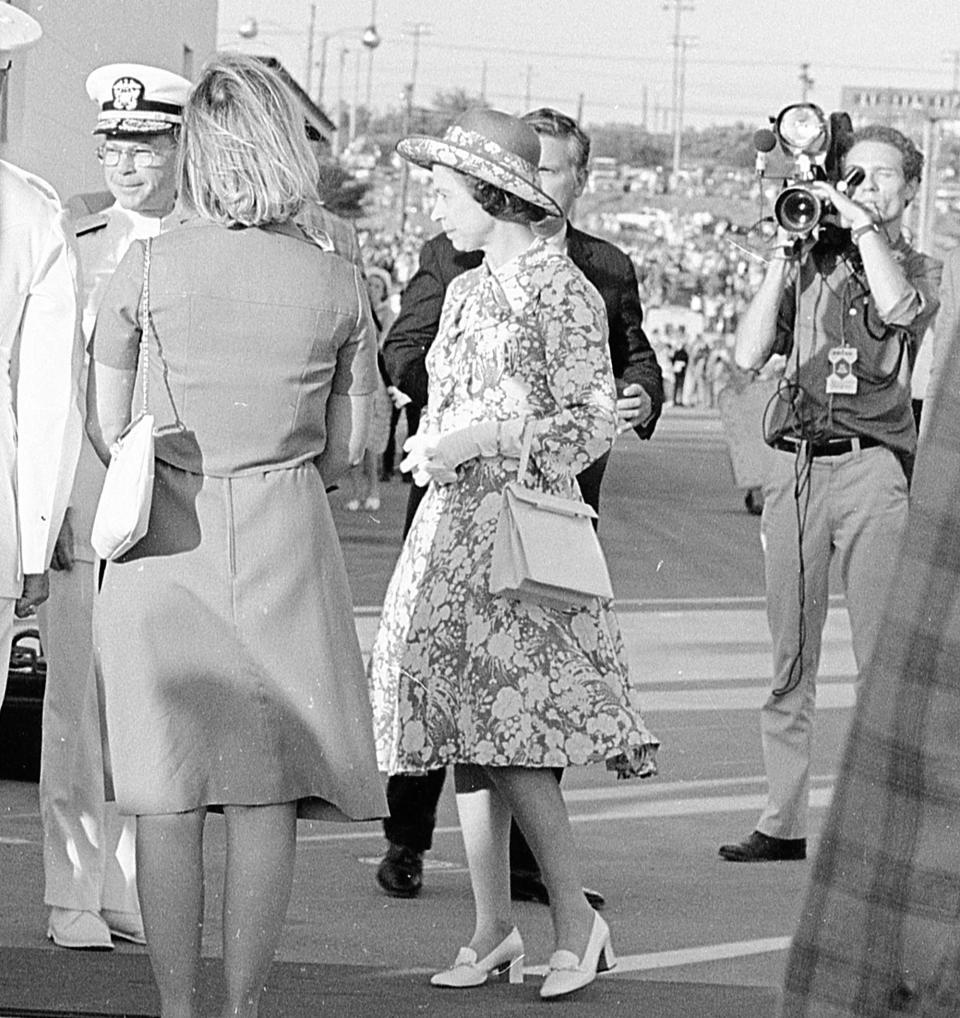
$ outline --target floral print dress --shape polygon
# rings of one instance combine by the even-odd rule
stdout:
[[[409,532],[390,583],[370,663],[371,693],[379,767],[389,773],[415,773],[460,763],[499,766],[558,767],[602,760],[625,776],[654,774],[656,741],[640,718],[638,691],[631,685],[621,634],[610,603],[598,602],[581,609],[546,608],[488,592],[491,557],[504,483],[517,477],[518,458],[482,457],[459,466],[456,484],[431,484]],[[605,309],[597,292],[567,257],[538,240],[526,252],[494,271],[485,264],[456,278],[448,289],[437,337],[428,355],[429,395],[421,433],[449,431],[485,420],[535,419],[531,463],[525,483],[579,500],[575,476],[610,447],[616,430],[615,387],[608,348]]]

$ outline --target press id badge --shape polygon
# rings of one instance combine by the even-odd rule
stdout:
[[[827,394],[855,395],[858,390],[858,380],[853,371],[853,366],[858,358],[858,350],[852,346],[842,345],[829,349],[828,354],[831,368],[826,380],[825,390]]]

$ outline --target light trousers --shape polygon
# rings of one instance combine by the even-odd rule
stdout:
[[[809,468],[809,499],[803,489],[797,494],[796,468],[800,465],[792,453],[779,453],[775,474],[766,486],[761,532],[764,553],[768,620],[773,642],[774,690],[789,687],[783,695],[770,693],[761,711],[762,742],[769,796],[756,829],[771,837],[806,838],[817,673],[828,604],[830,560],[837,557],[850,620],[857,671],[862,672],[876,641],[907,518],[907,483],[898,459],[885,447],[873,447],[838,456],[814,458]],[[802,519],[802,596],[798,511]]]
[[[0,670],[0,704],[3,704],[8,677],[10,655],[15,627],[14,609],[16,604],[16,598],[0,598],[0,662],[3,666]],[[0,751],[4,751],[1,746]]]
[[[50,571],[50,597],[38,613],[47,671],[42,721],[41,766],[39,792],[45,879],[45,903],[50,906],[99,912],[103,909],[138,913],[135,861],[135,818],[121,818],[114,804],[105,801],[99,694],[92,646],[92,613],[96,576],[94,563],[77,561],[71,571]]]

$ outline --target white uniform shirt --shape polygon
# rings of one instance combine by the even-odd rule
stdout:
[[[0,160],[0,520],[0,597],[19,597],[24,573],[42,573],[48,566],[73,481],[82,432],[81,389],[83,350],[79,327],[76,256],[71,233],[57,195],[44,181]]]
[[[85,343],[89,343],[97,315],[110,279],[133,241],[156,236],[160,233],[164,220],[124,209],[116,204],[103,211],[85,217],[77,222],[76,227],[83,281],[83,305],[82,320]],[[90,542],[93,519],[106,470],[86,438],[83,443],[76,479],[70,500],[75,559],[93,562],[96,557]]]

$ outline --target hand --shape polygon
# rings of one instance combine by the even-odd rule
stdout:
[[[824,181],[815,181],[810,184],[810,190],[823,200],[829,201],[837,210],[840,216],[840,224],[842,228],[854,229],[864,226],[868,226],[876,222],[876,217],[872,211],[839,191],[832,185]]]
[[[388,386],[387,392],[391,399],[395,408],[400,409],[412,402],[410,397],[395,386]]]
[[[70,571],[75,563],[74,546],[74,538],[71,519],[71,510],[68,508],[54,547],[50,568],[57,571]]]
[[[25,574],[23,578],[23,584],[21,596],[16,601],[14,610],[16,618],[24,618],[34,613],[37,607],[47,600],[49,593],[49,578],[47,572],[36,574]]]
[[[423,436],[419,433],[408,438],[404,443],[403,450],[407,454],[398,466],[402,472],[411,472],[414,483],[421,487],[426,486],[431,480],[446,484],[455,482],[457,478],[456,471],[439,456],[437,447],[440,436],[435,434]]]
[[[633,428],[646,422],[652,414],[652,401],[649,395],[639,383],[631,383],[625,387],[620,397],[617,401],[617,433],[621,434]]]
[[[818,227],[805,234],[793,233],[778,225],[775,238],[773,252],[769,260],[775,262],[782,262],[791,260],[799,255],[801,259],[815,244],[818,237]]]

